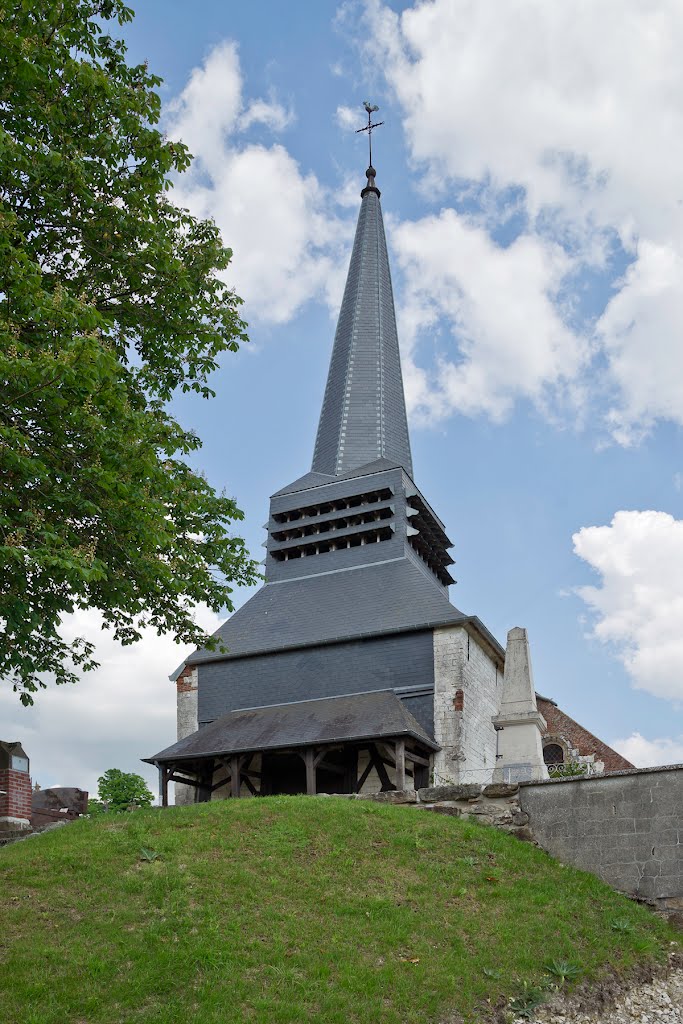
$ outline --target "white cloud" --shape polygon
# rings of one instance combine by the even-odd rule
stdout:
[[[680,169],[683,164],[683,69],[679,57],[683,43],[683,10],[676,0],[659,0],[644,7],[638,0],[607,0],[598,7],[587,3],[549,5],[540,0],[513,0],[502,7],[491,0],[428,0],[397,15],[379,2],[368,2],[376,42],[386,59],[385,73],[404,111],[407,138],[413,157],[454,180],[491,178],[494,188],[517,184],[527,189],[527,205],[533,213],[551,204],[596,217],[599,223],[615,226],[626,241],[645,228],[657,235],[671,233],[671,221],[661,199],[680,196]]]
[[[200,68],[194,68],[182,93],[168,104],[167,115],[169,134],[185,143],[196,158],[201,160],[207,167],[217,169],[222,163],[225,137],[236,129],[239,116],[242,110],[242,83],[237,46],[231,41],[225,41],[214,48]]]
[[[581,528],[573,537],[575,553],[592,567],[601,577],[600,586],[583,586],[577,591],[594,616],[593,637],[612,647],[630,675],[636,688],[675,702],[683,701],[683,528],[683,522],[666,513],[657,511],[618,511],[609,526]]]
[[[607,422],[618,440],[627,444],[660,417],[683,423],[680,377],[680,287],[683,244],[683,7],[675,0],[607,0],[603,3],[548,4],[542,0],[512,0],[504,5],[488,0],[425,0],[398,14],[379,0],[365,0],[371,31],[365,35],[401,108],[410,156],[424,170],[425,195],[445,195],[448,187],[467,188],[488,226],[501,224],[508,203],[524,210],[526,234],[561,242],[578,268],[606,267],[615,242],[634,260],[600,323],[596,338],[606,358],[606,369],[597,383],[600,394],[613,396]],[[447,415],[450,408],[426,375],[424,401],[432,401],[434,415]],[[507,342],[513,356],[523,352],[527,337],[522,333]],[[478,392],[481,411],[497,405],[494,385],[492,394]],[[643,352],[652,353],[643,368]]]
[[[644,241],[639,245],[638,258],[628,269],[620,290],[610,303],[598,324],[598,330],[602,338],[621,397],[619,405],[612,410],[610,417],[615,435],[623,443],[628,443],[659,417],[683,424],[683,267],[683,251],[672,244],[660,245]]]
[[[359,118],[358,112],[347,106],[341,105],[337,107],[335,116],[338,126],[346,130],[358,128]]]
[[[405,348],[404,371],[409,404],[420,419],[440,418],[455,411],[470,415],[483,412],[495,420],[503,419],[519,396],[542,402],[549,387],[556,389],[574,378],[588,356],[588,345],[562,322],[556,297],[570,262],[561,247],[536,237],[521,236],[506,249],[496,246],[485,229],[448,209],[435,216],[397,226],[392,235],[393,250],[405,274],[405,296],[401,313],[402,338]],[[445,321],[449,352],[457,346],[458,360],[441,353],[431,376],[416,366],[416,350],[419,337]]]
[[[31,761],[31,777],[44,788],[55,785],[76,786],[96,795],[98,777],[111,767],[143,775],[154,794],[158,789],[156,768],[141,763],[140,758],[152,755],[176,740],[176,687],[167,677],[192,650],[186,646],[180,646],[169,636],[160,636],[152,629],[143,629],[143,638],[139,643],[124,647],[114,640],[111,633],[101,629],[102,619],[97,611],[82,611],[66,618],[63,629],[65,639],[83,635],[96,644],[99,669],[84,675],[75,686],[49,686],[35,695],[35,705],[25,708],[8,686],[0,687],[0,715],[2,740],[21,741]],[[207,608],[196,611],[197,621],[209,632],[215,631],[222,621]]]
[[[657,738],[653,740],[648,740],[639,733],[635,732],[628,737],[611,741],[611,746],[629,760],[637,767],[647,767],[683,763],[683,734],[677,738]]]
[[[267,102],[263,100],[254,100],[239,120],[240,129],[245,130],[253,124],[262,124],[274,131],[282,131],[293,122],[294,116],[292,110],[287,110],[281,105],[275,101]]]
[[[310,298],[332,299],[336,286],[336,273],[353,226],[337,220],[331,210],[333,201],[313,174],[306,175],[283,145],[246,143],[239,133],[254,124],[279,132],[294,116],[273,98],[245,101],[237,46],[228,40],[213,49],[201,67],[193,70],[182,94],[168,105],[167,134],[186,143],[196,158],[190,170],[176,184],[173,198],[199,216],[215,218],[226,244],[235,252],[227,280],[245,300],[245,318],[279,323],[287,321]]]

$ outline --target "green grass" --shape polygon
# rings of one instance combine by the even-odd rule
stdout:
[[[491,1008],[558,978],[544,968],[550,963],[571,965],[588,980],[627,971],[640,961],[664,958],[675,933],[647,910],[619,896],[590,875],[559,865],[540,851],[492,829],[410,808],[322,798],[277,797],[147,811],[80,822],[0,851],[0,1004],[3,1024],[122,1024],[129,1021],[150,1024],[295,1024],[431,1024],[454,1012],[475,1023],[485,1020]]]

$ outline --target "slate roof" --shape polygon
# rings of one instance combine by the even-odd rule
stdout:
[[[333,348],[312,463],[313,473],[340,475],[383,457],[398,463],[412,476],[412,463],[404,396],[392,286],[379,192],[374,183],[374,169],[368,168],[368,186],[363,190],[358,222]]]
[[[468,618],[450,603],[444,591],[410,558],[403,557],[385,562],[279,582],[267,583],[220,627],[217,633],[230,652],[200,650],[193,653],[187,661],[191,664],[303,646],[464,621]]]
[[[367,464],[363,464],[350,470],[338,474],[336,480],[348,479],[352,479],[363,476],[372,475],[388,470],[400,468],[405,468],[400,464],[385,457],[380,457]]]
[[[313,472],[309,472],[276,492],[271,497],[275,497],[317,486],[334,481],[336,478],[332,475]]]
[[[379,691],[256,708],[232,711],[144,761],[151,763],[238,753],[403,736],[413,738],[433,750],[440,749],[403,705],[400,699],[392,691]]]
[[[297,479],[274,493],[271,497],[275,497],[328,484],[336,481],[357,478],[382,472],[387,470],[403,468],[400,464],[383,457],[334,476],[329,474],[310,472]]]

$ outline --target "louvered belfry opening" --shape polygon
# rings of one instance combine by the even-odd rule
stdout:
[[[340,550],[391,539],[395,529],[391,487],[376,490],[305,507],[273,515],[276,525],[270,532],[270,553],[277,562]]]

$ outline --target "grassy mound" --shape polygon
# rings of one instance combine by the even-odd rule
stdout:
[[[141,812],[80,822],[0,851],[0,1003],[4,1024],[120,1024],[124,1022],[218,1024],[300,1024],[428,1024],[459,1013],[468,1021],[481,1021],[514,996],[531,1001],[533,985],[559,977],[558,962],[589,979],[627,971],[643,960],[663,958],[675,933],[646,910],[618,895],[590,875],[560,865],[536,849],[487,828],[412,808],[324,798],[276,797]]]

